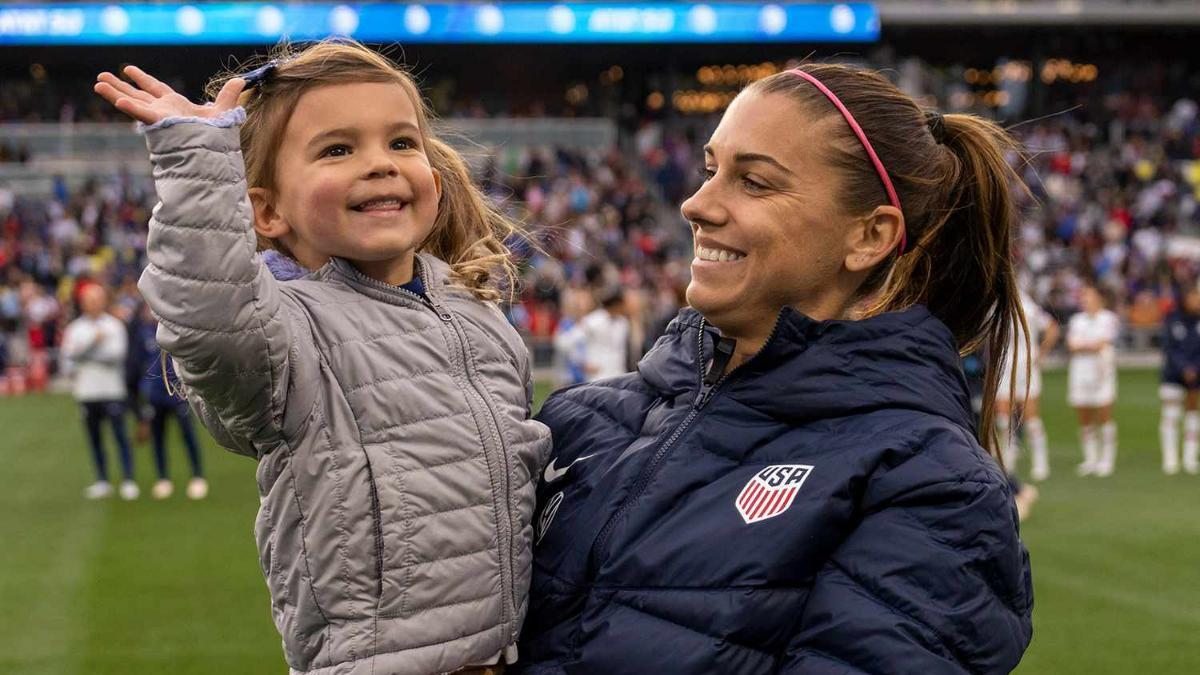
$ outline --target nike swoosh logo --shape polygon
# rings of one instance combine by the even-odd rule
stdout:
[[[595,452],[594,454],[584,456],[576,459],[566,466],[559,469],[555,467],[555,460],[548,464],[544,472],[543,476],[545,483],[552,483],[563,477],[573,465],[596,456]]]

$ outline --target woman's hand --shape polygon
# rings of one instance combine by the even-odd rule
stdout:
[[[98,75],[94,91],[108,101],[119,111],[138,121],[148,124],[153,124],[170,117],[185,117],[214,118],[237,106],[238,97],[246,85],[242,78],[234,78],[226,82],[213,103],[201,105],[193,103],[138,67],[130,65],[124,68],[124,73],[134,81],[136,87],[108,72],[104,72]]]

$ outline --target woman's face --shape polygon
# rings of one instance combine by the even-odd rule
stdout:
[[[1084,311],[1090,314],[1093,314],[1103,309],[1103,300],[1098,290],[1092,287],[1087,287],[1083,290],[1082,297],[1082,303]]]
[[[843,264],[850,250],[849,233],[852,220],[838,208],[839,180],[822,150],[840,118],[828,116],[813,123],[805,119],[801,109],[784,95],[747,93],[734,100],[704,149],[706,179],[698,191],[682,204],[681,213],[690,222],[694,238],[692,278],[686,294],[689,304],[728,334],[757,334],[773,324],[780,308],[789,305],[818,320],[839,317],[861,277],[848,273]]]

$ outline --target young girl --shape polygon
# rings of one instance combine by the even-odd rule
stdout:
[[[513,272],[503,240],[514,227],[486,204],[455,151],[432,135],[428,114],[411,77],[381,56],[354,42],[323,42],[222,83],[212,105],[197,106],[138,68],[126,68],[137,89],[105,72],[95,90],[123,112],[145,124],[160,200],[150,224],[149,265],[138,285],[160,321],[158,338],[201,417],[224,446],[257,458],[261,500],[255,535],[287,661],[295,673],[341,675],[451,672],[513,662],[529,584],[534,480],[549,449],[547,429],[529,418],[531,383],[527,352],[497,307],[500,281]],[[316,272],[293,281],[277,282],[256,255],[255,235]]]
[[[1119,332],[1119,320],[1114,313],[1104,308],[1103,298],[1096,287],[1086,286],[1081,295],[1082,311],[1072,316],[1068,323],[1067,346],[1070,353],[1068,376],[1068,402],[1077,412],[1080,423],[1084,462],[1076,468],[1079,475],[1109,476],[1114,472],[1117,447],[1117,429],[1112,417],[1112,406],[1116,397],[1117,381],[1114,345]]]

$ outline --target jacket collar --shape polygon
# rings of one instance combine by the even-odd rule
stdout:
[[[361,273],[349,261],[335,256],[320,272],[338,278],[365,295],[379,301],[408,306],[423,305],[427,304],[418,295],[406,289],[372,279]],[[429,300],[436,305],[441,304],[444,287],[449,284],[449,266],[438,258],[424,253],[418,253],[414,258],[414,273],[420,277]]]
[[[771,416],[794,423],[866,412],[878,409],[910,409],[943,416],[965,428],[974,429],[974,415],[957,348],[949,329],[921,305],[856,321],[816,321],[789,307],[781,309],[773,335],[757,356],[729,374],[721,386],[722,394]],[[638,368],[646,383],[663,393],[676,395],[699,387],[701,368],[706,367],[720,332],[693,309],[684,308]]]

